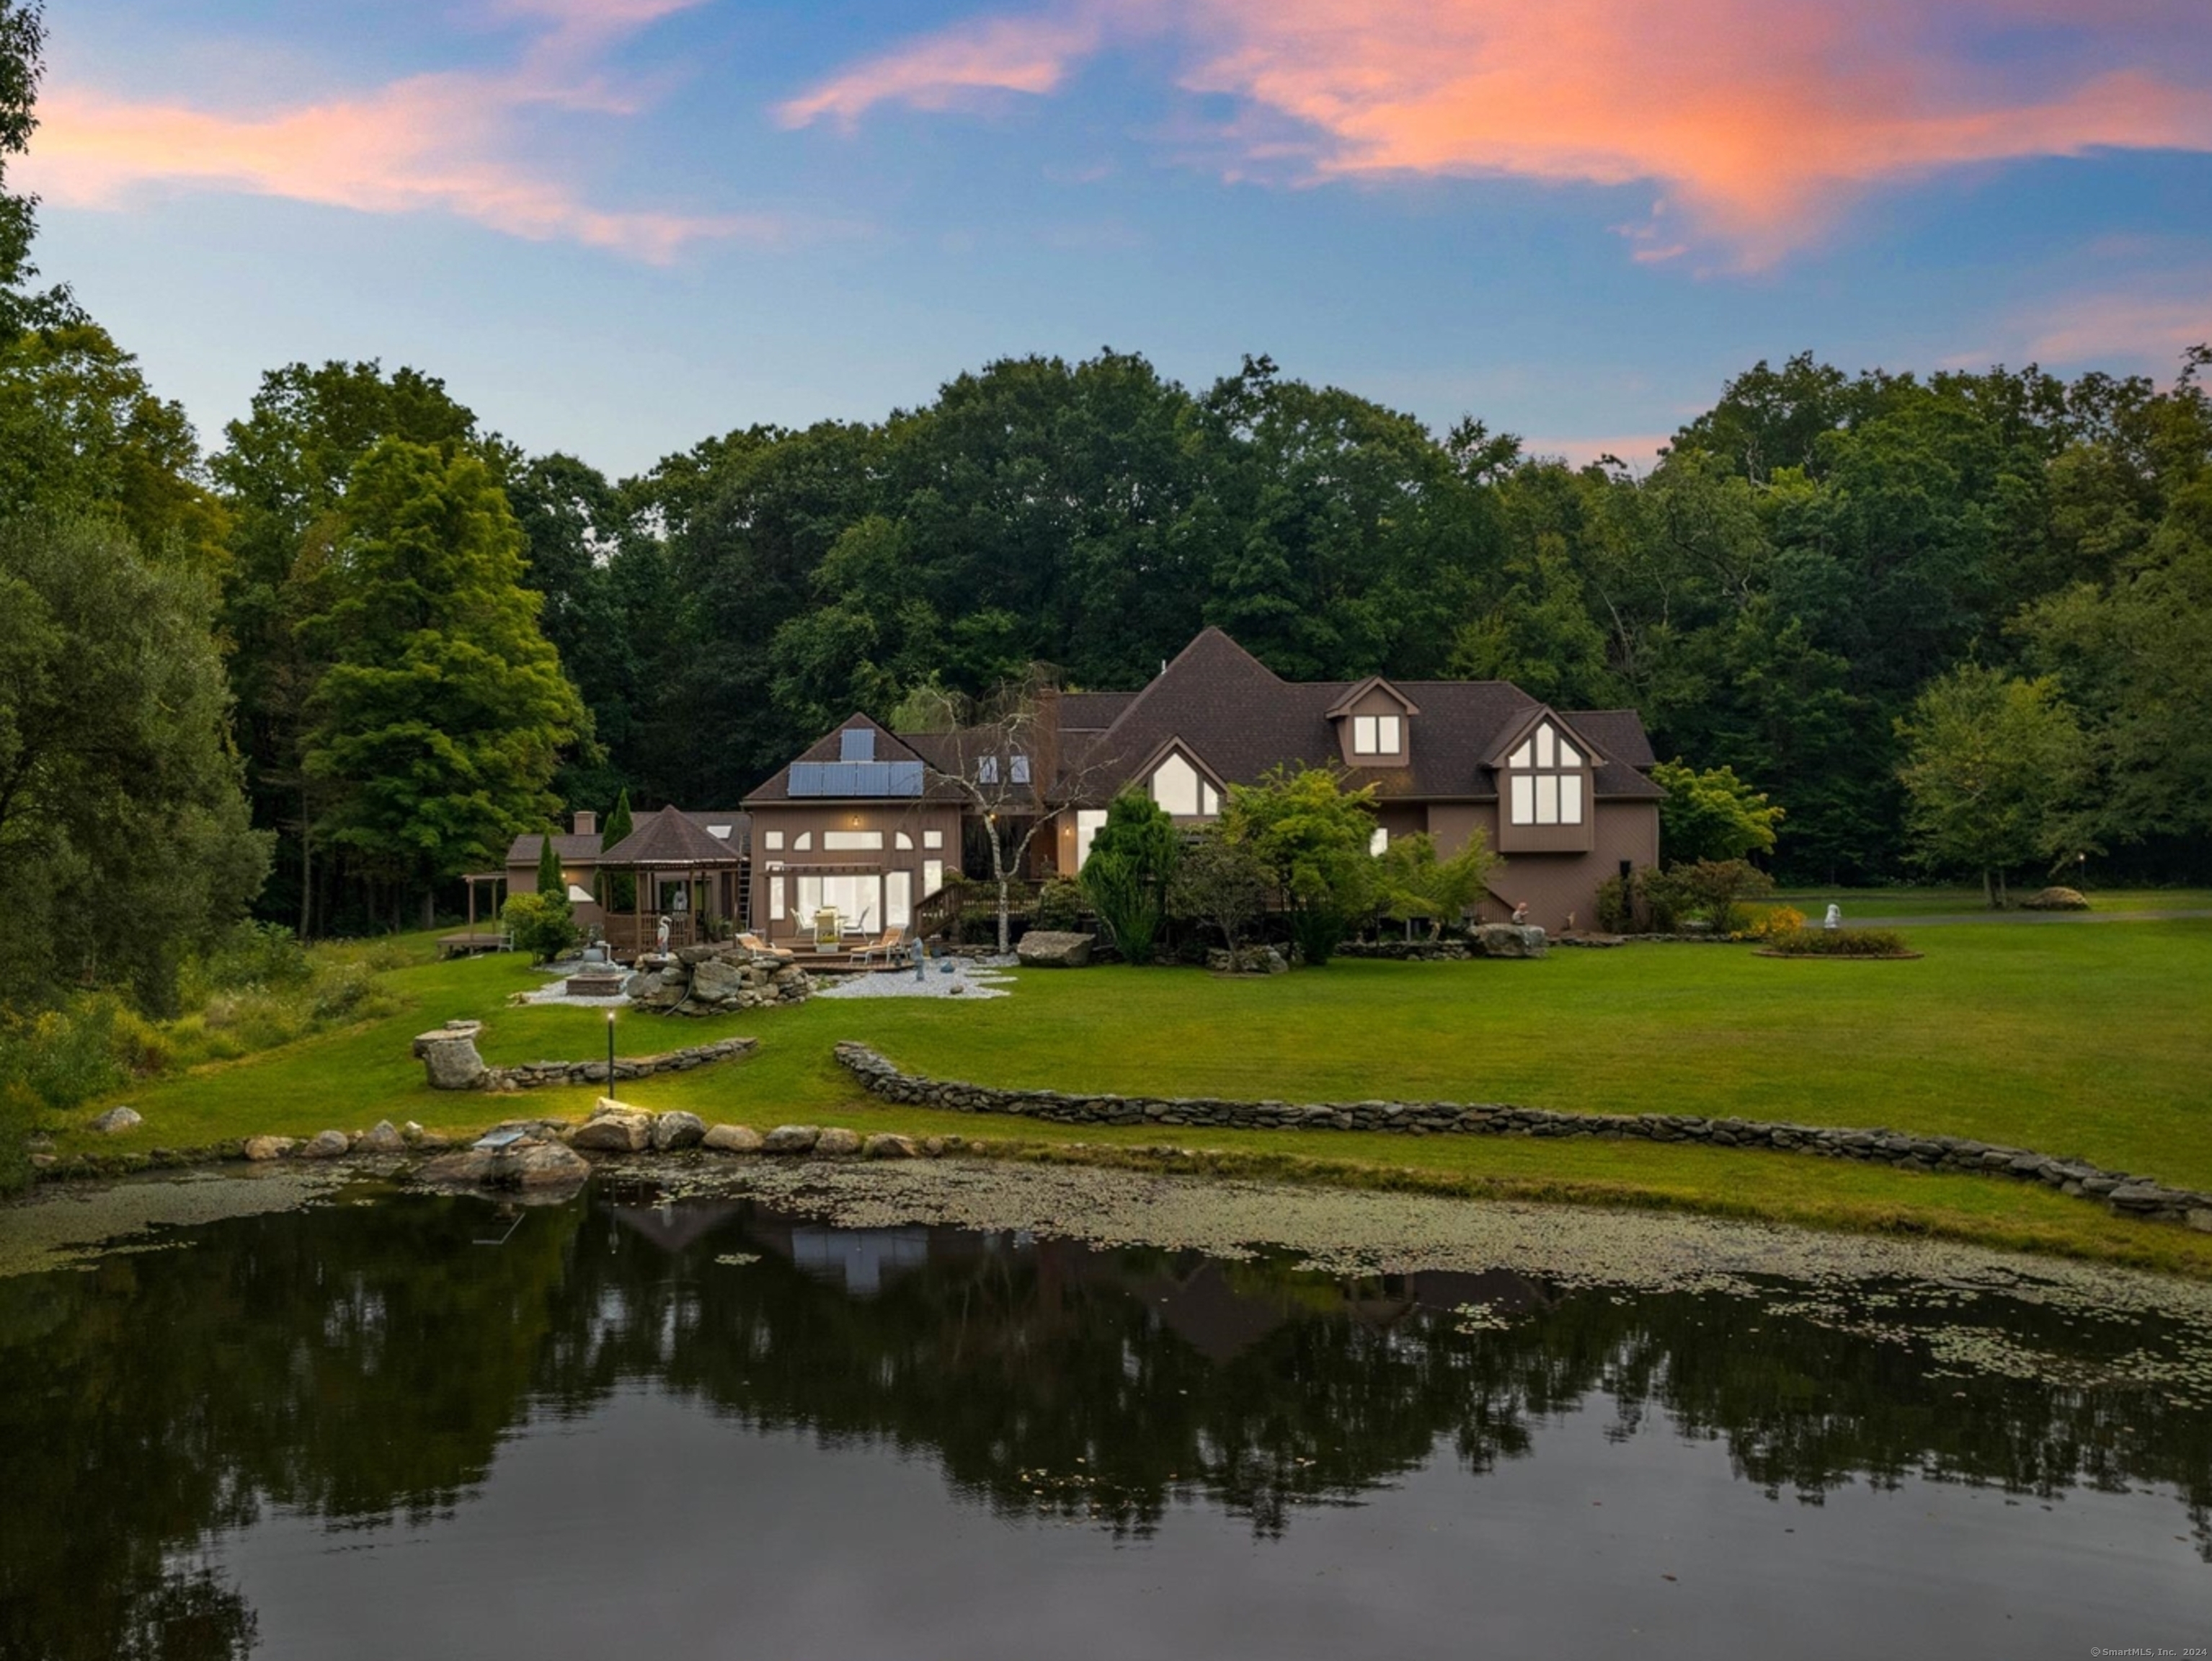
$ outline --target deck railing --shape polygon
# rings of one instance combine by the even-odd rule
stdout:
[[[947,884],[921,898],[914,908],[914,935],[923,940],[946,938],[957,942],[962,921],[971,913],[995,917],[998,901],[997,884],[987,879]],[[1016,879],[1007,885],[1011,916],[1024,919],[1033,914],[1042,885],[1035,880]]]

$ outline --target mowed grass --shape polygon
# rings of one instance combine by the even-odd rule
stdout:
[[[1869,919],[1990,915],[1990,910],[1979,887],[1915,887],[1871,889],[1794,889],[1778,891],[1771,903],[1793,906],[1817,922],[1832,900],[1841,907],[1847,924]],[[2128,888],[2084,891],[2092,913],[2152,913],[2212,909],[2212,888]],[[2035,884],[2014,886],[2010,895],[2013,910],[2039,890]],[[1759,902],[1752,910],[1764,910],[1767,902]]]
[[[1353,962],[1257,981],[1162,969],[1022,973],[1013,997],[984,1001],[839,1000],[696,1021],[623,1014],[615,1024],[620,1053],[643,1054],[738,1031],[761,1037],[762,1050],[744,1062],[624,1086],[641,1104],[762,1126],[799,1119],[1035,1142],[1219,1149],[1233,1161],[1318,1160],[1309,1174],[1480,1192],[1672,1205],[1832,1226],[1910,1229],[2212,1272],[2212,1237],[2119,1220],[2094,1206],[2006,1180],[1914,1175],[1833,1161],[1638,1143],[1073,1127],[887,1107],[861,1095],[830,1056],[837,1039],[861,1038],[909,1069],[1003,1086],[1303,1100],[1382,1098],[1510,1102],[1568,1110],[1665,1111],[1945,1132],[2031,1147],[2189,1186],[2212,1188],[2212,1088],[2203,1063],[2212,1019],[2212,922],[2176,922],[2080,926],[1951,925],[1913,933],[1918,962],[1774,961],[1735,946],[1648,946],[1556,952],[1544,962],[1406,964]],[[295,1135],[413,1118],[434,1129],[471,1130],[513,1112],[586,1112],[591,1090],[492,1097],[429,1092],[406,1043],[414,1031],[459,1015],[489,1021],[481,1048],[492,1062],[603,1056],[607,1025],[596,1011],[504,1005],[542,977],[513,957],[407,968],[388,980],[409,1004],[404,1015],[125,1092],[149,1121],[131,1143],[199,1147],[261,1131]],[[118,1146],[78,1132],[64,1138],[64,1151]]]

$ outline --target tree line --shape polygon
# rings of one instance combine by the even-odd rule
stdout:
[[[1784,879],[1860,883],[1930,870],[2029,873],[2086,854],[2106,871],[2158,880],[2212,876],[2212,423],[2198,348],[2163,389],[2148,378],[2020,371],[1847,374],[1807,354],[1739,374],[1649,468],[1567,465],[1470,418],[1449,432],[1252,356],[1202,389],[1181,386],[1134,353],[1000,360],[878,421],[733,429],[624,478],[505,441],[434,374],[370,362],[280,366],[211,443],[64,288],[41,287],[30,260],[33,204],[0,174],[0,999],[40,984],[126,979],[155,1000],[192,938],[247,905],[310,934],[415,923],[565,806],[726,806],[854,709],[884,718],[920,693],[980,697],[1044,665],[1065,687],[1133,688],[1210,623],[1289,678],[1497,676],[1562,708],[1637,707],[1662,755],[1733,772],[1785,810],[1769,861]],[[34,141],[40,10],[0,0],[0,168]]]

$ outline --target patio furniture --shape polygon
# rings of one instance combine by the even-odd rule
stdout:
[[[830,952],[837,951],[842,943],[838,912],[833,908],[825,908],[816,910],[813,922],[815,947],[817,952]]]
[[[894,967],[904,946],[907,931],[902,925],[887,928],[874,940],[860,949],[854,955],[854,963],[865,966],[879,960],[885,968]]]
[[[793,959],[795,954],[788,948],[770,945],[758,935],[750,932],[741,932],[736,937],[737,943],[749,952],[759,956],[768,956],[787,961]]]

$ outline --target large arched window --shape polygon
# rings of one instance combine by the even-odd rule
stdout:
[[[1509,821],[1515,825],[1579,825],[1584,820],[1584,756],[1547,721],[1541,723],[1509,757]]]

